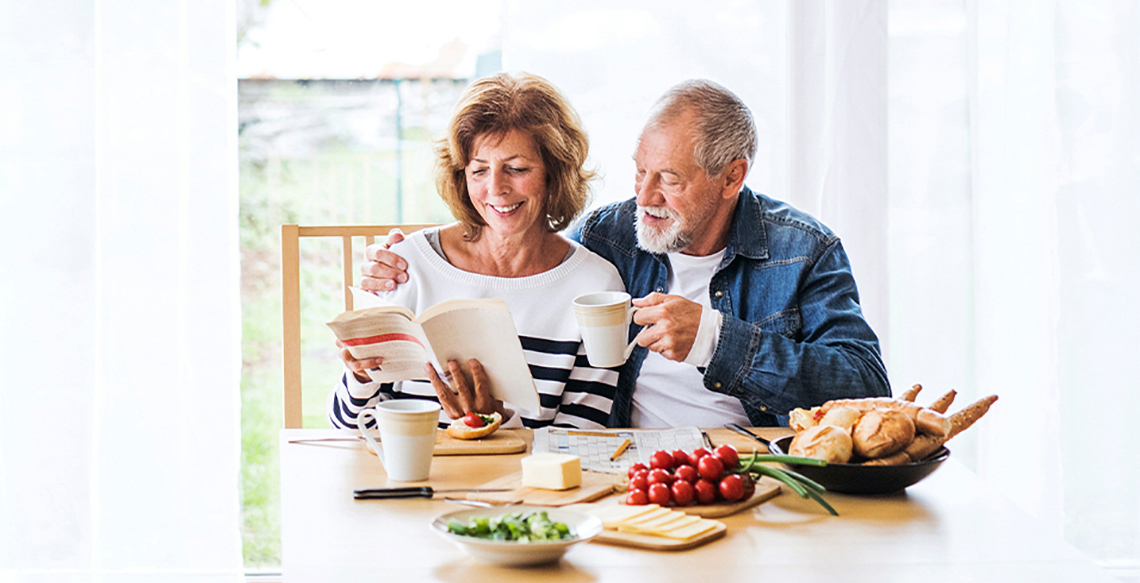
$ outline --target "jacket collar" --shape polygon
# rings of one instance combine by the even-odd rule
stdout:
[[[729,241],[724,260],[725,266],[736,254],[755,260],[766,260],[769,255],[766,224],[764,217],[763,198],[744,185],[739,195],[731,226]]]

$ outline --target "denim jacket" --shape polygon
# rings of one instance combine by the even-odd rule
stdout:
[[[706,389],[739,398],[753,426],[787,426],[790,410],[799,407],[808,408],[832,399],[891,395],[877,337],[863,317],[849,261],[837,236],[812,216],[744,187],[738,198],[726,252],[710,284],[710,305],[724,314],[723,325],[711,363],[702,371]],[[636,203],[632,199],[595,210],[573,228],[570,236],[615,265],[633,298],[667,290],[668,257],[649,253],[637,246],[635,229]],[[638,345],[623,368],[609,423],[611,427],[629,427],[634,386],[648,350]],[[631,327],[631,340],[641,327]]]

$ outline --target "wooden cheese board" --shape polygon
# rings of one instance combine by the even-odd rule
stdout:
[[[617,475],[594,472],[582,472],[582,486],[561,491],[547,490],[522,486],[522,472],[520,471],[478,486],[481,489],[489,489],[510,488],[511,490],[503,492],[468,493],[466,497],[469,500],[499,504],[521,503],[531,505],[556,507],[594,501],[611,494],[616,488]]]
[[[625,532],[609,529],[605,529],[590,542],[663,551],[678,551],[694,548],[725,536],[727,529],[726,525],[718,521],[716,528],[692,538],[683,540],[637,533]]]

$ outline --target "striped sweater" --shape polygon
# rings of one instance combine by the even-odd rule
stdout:
[[[616,370],[592,368],[587,361],[572,306],[573,297],[594,291],[624,290],[619,274],[609,262],[571,241],[573,252],[558,266],[541,274],[517,278],[492,277],[463,271],[453,266],[431,247],[424,231],[418,231],[390,249],[407,260],[409,280],[393,291],[379,293],[386,301],[405,306],[417,313],[447,299],[502,298],[510,310],[540,398],[541,411],[533,418],[515,414],[503,426],[542,427],[552,425],[585,428],[606,427],[619,375]],[[362,383],[346,368],[328,401],[329,420],[334,428],[355,428],[358,413],[382,400],[394,398],[420,398],[436,400],[435,391],[427,381],[406,381],[384,384],[374,382]],[[442,412],[441,425],[450,421]]]

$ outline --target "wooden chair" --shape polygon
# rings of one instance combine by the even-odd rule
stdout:
[[[300,299],[300,239],[313,237],[340,238],[342,243],[343,289],[345,310],[352,310],[352,297],[348,287],[356,284],[353,262],[354,252],[353,246],[354,238],[363,238],[365,246],[374,243],[377,237],[385,238],[391,229],[399,228],[406,234],[435,225],[423,224],[349,226],[302,226],[286,224],[281,226],[282,248],[282,299],[284,374],[284,428],[302,428],[301,328]]]

